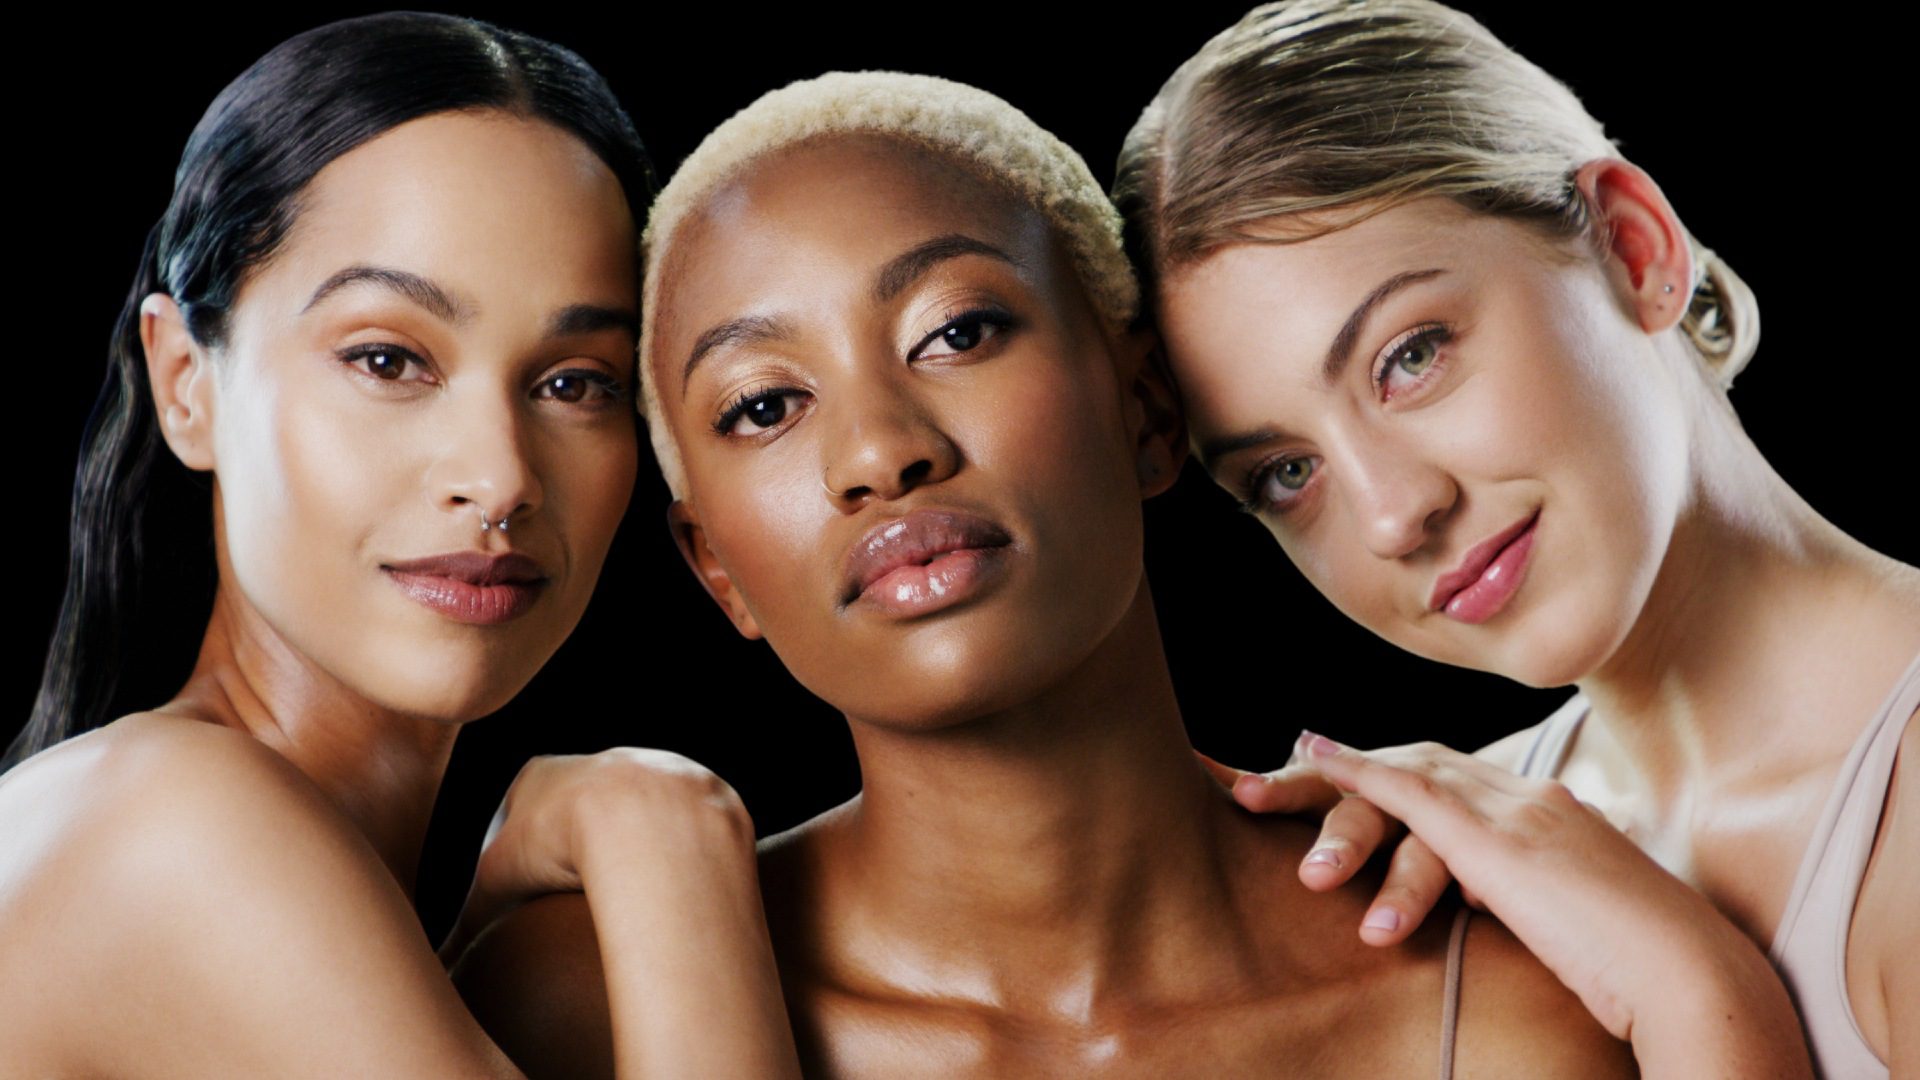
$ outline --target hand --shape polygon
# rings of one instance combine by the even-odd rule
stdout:
[[[487,831],[471,888],[453,931],[439,950],[444,963],[453,964],[478,933],[518,905],[545,894],[585,890],[582,868],[596,834],[622,833],[622,858],[646,859],[648,847],[685,838],[676,858],[720,858],[750,874],[753,856],[751,820],[731,787],[705,767],[674,753],[650,749],[616,748],[592,755],[538,756],[522,766]]]
[[[1244,808],[1255,813],[1322,814],[1321,833],[1301,863],[1297,877],[1312,891],[1329,891],[1347,882],[1380,848],[1404,832],[1404,825],[1361,796],[1345,794],[1310,764],[1302,763],[1298,750],[1284,767],[1264,774],[1245,772],[1198,754],[1208,770]],[[1358,930],[1361,940],[1375,946],[1397,945],[1409,937],[1444,895],[1454,876],[1419,836],[1405,836],[1396,847],[1381,885]],[[1477,896],[1463,888],[1467,903],[1480,908]]]
[[[1632,1040],[1644,1069],[1683,1074],[1695,1063],[1766,1062],[1768,1075],[1807,1075],[1806,1050],[1786,991],[1755,945],[1695,890],[1666,871],[1557,781],[1521,778],[1485,761],[1430,743],[1362,752],[1303,731],[1296,753],[1307,766],[1342,791],[1356,793],[1397,818],[1556,975],[1615,1037]]]

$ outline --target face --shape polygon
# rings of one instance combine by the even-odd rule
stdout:
[[[1228,246],[1168,280],[1159,314],[1197,452],[1215,480],[1257,514],[1308,578],[1344,612],[1384,638],[1419,655],[1544,686],[1570,683],[1597,668],[1624,641],[1652,586],[1686,494],[1688,453],[1680,370],[1672,344],[1644,328],[1619,268],[1570,243],[1555,244],[1527,225],[1428,199],[1390,209],[1349,228],[1302,243]]]
[[[878,138],[844,136],[802,144],[757,163],[680,230],[665,260],[651,373],[686,469],[687,497],[674,510],[683,549],[709,589],[748,636],[765,636],[800,682],[859,721],[924,728],[975,717],[1025,701],[1087,657],[1142,592],[1139,444],[1145,411],[1135,391],[1144,344],[1105,334],[1063,250],[1037,212],[943,158]]]
[[[500,707],[533,676],[579,620],[630,494],[638,458],[632,387],[636,289],[633,222],[617,179],[581,142],[547,124],[495,114],[445,114],[409,121],[330,162],[301,196],[299,215],[283,246],[241,286],[221,349],[180,369],[181,404],[161,407],[175,450],[213,472],[223,595],[235,596],[302,660],[383,708],[443,720],[465,720]]]

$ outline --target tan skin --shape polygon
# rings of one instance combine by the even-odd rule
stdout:
[[[10,1068],[35,1076],[519,1076],[462,1005],[411,911],[413,877],[434,796],[461,724],[499,708],[532,677],[579,620],[628,499],[638,461],[633,415],[634,223],[617,179],[585,145],[554,126],[498,112],[441,113],[398,126],[335,159],[310,182],[285,245],[244,279],[219,349],[192,342],[170,297],[146,298],[141,335],[168,450],[212,479],[218,591],[195,671],[172,701],[45,751],[0,779],[0,1037]],[[632,759],[622,768],[626,801],[553,799],[571,838],[531,872],[580,873],[634,910],[678,919],[697,909],[751,947],[760,916],[725,919],[729,896],[752,891],[751,826],[725,786],[678,763]],[[511,553],[534,559],[546,581],[519,617],[487,625],[452,619],[404,594],[384,567],[445,552]],[[672,891],[593,874],[585,836],[663,854],[701,848]],[[618,1013],[622,1036],[650,1030],[643,1008]],[[636,1053],[620,1061],[627,1074],[650,1061]],[[512,531],[480,530],[482,512]]]
[[[1188,751],[1142,570],[1140,501],[1172,483],[1183,435],[1149,356],[1150,340],[1104,329],[1057,240],[1032,208],[937,155],[876,137],[837,136],[776,152],[717,193],[666,254],[655,377],[688,477],[672,518],[691,566],[744,635],[769,641],[801,682],[848,714],[865,783],[860,797],[762,845],[763,892],[808,1074],[826,1076],[1419,1075],[1437,1067],[1446,926],[1437,924],[1404,950],[1368,950],[1345,932],[1362,908],[1351,896],[1311,894],[1291,874],[1314,834],[1306,826],[1247,818],[1212,783]],[[1621,1075],[1632,1069],[1624,1051],[1495,922],[1478,920],[1469,935],[1459,1052],[1462,1075]],[[546,1047],[554,1075],[593,1075],[607,1020],[589,991],[527,1024],[517,1019],[555,985],[592,986],[593,928],[582,905],[562,898],[529,906],[481,943],[494,977],[467,988],[506,1045]],[[995,522],[1010,539],[989,572],[938,607],[903,617],[846,588],[848,550],[877,526],[929,509],[959,510]],[[709,329],[749,315],[780,322],[779,331],[720,342],[683,378],[686,360]],[[877,288],[910,254],[945,240],[945,251]],[[759,405],[727,416],[744,393]]]
[[[1761,458],[1677,329],[1694,268],[1676,216],[1645,172],[1617,159],[1587,164],[1575,176],[1608,241],[1600,251],[1434,199],[1410,203],[1306,243],[1233,245],[1170,273],[1159,313],[1197,447],[1241,444],[1204,462],[1220,484],[1246,498],[1258,488],[1261,517],[1296,564],[1341,609],[1388,640],[1423,655],[1545,686],[1576,683],[1594,704],[1559,778],[1669,871],[1699,890],[1760,949],[1772,942],[1810,834],[1850,748],[1920,647],[1920,572],[1869,550],[1821,519]],[[1364,756],[1322,745],[1314,768],[1404,818],[1413,829],[1372,912],[1393,911],[1399,927],[1362,930],[1369,941],[1391,944],[1413,930],[1453,873],[1562,973],[1593,968],[1582,997],[1612,998],[1610,1022],[1658,1014],[1674,983],[1676,954],[1727,964],[1728,950],[1686,944],[1724,935],[1705,914],[1645,930],[1667,887],[1611,855],[1581,866],[1507,857],[1530,832],[1508,826],[1564,792],[1555,784],[1517,793],[1477,824],[1458,811],[1495,802],[1510,783],[1439,747],[1418,747]],[[1862,1034],[1896,1076],[1920,1075],[1920,937],[1909,911],[1920,882],[1920,800],[1912,799],[1920,726],[1909,724],[1848,941],[1848,990]],[[1476,542],[1537,509],[1537,543],[1517,593],[1489,620],[1469,625],[1427,608],[1434,580]],[[1321,889],[1339,884],[1387,835],[1386,823],[1363,800],[1347,800],[1300,874]],[[1363,297],[1398,274],[1430,269],[1441,272],[1394,292],[1364,318],[1349,366],[1330,382],[1321,373],[1329,342]],[[1315,798],[1298,768],[1240,782],[1235,793],[1250,807],[1287,810]],[[1534,734],[1529,729],[1483,751],[1483,758],[1512,769]],[[1286,483],[1249,483],[1267,463],[1296,461]],[[1617,842],[1582,826],[1580,843],[1609,852]],[[1430,344],[1406,344],[1424,325],[1449,328]],[[1284,308],[1249,306],[1273,294],[1295,299]],[[1606,952],[1605,976],[1579,953]],[[1562,903],[1573,892],[1605,902]]]

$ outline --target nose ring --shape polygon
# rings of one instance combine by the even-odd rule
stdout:
[[[504,516],[497,521],[490,522],[485,510],[481,509],[480,513],[481,519],[481,529],[483,533],[494,530],[504,533],[508,531],[510,514]]]

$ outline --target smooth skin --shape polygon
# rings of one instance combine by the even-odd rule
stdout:
[[[519,1076],[462,1005],[413,913],[410,896],[430,809],[460,725],[503,706],[554,652],[581,616],[630,495],[638,460],[631,388],[635,331],[634,221],[616,178],[584,144],[555,126],[494,112],[442,113],[399,125],[329,163],[304,191],[287,242],[242,284],[220,349],[192,342],[172,299],[154,294],[142,306],[142,337],[162,432],[172,454],[212,478],[217,592],[197,665],[174,699],[48,750],[0,777],[0,1035],[9,1070],[35,1076]],[[684,763],[654,761],[623,769],[625,799],[553,800],[572,832],[631,840],[642,815],[655,848],[698,848],[701,873],[676,894],[588,876],[587,892],[675,919],[716,916],[714,898],[753,880],[750,822]],[[522,616],[487,626],[453,620],[403,594],[382,567],[445,552],[512,552],[535,559],[547,582]],[[712,1051],[666,1044],[648,1059],[623,1051],[623,1074],[656,1060],[709,1062]],[[645,1007],[622,1001],[617,1029],[650,1032]],[[728,926],[744,941],[766,934],[757,912]],[[511,533],[480,530],[480,514],[512,521]],[[553,844],[554,861],[571,866],[575,850]]]
[[[1272,776],[1237,779],[1233,792],[1250,809],[1326,807],[1339,788],[1386,800],[1415,834],[1400,845],[1361,937],[1378,945],[1404,940],[1455,875],[1545,959],[1605,950],[1609,977],[1576,987],[1590,1003],[1611,998],[1613,1016],[1661,1017],[1694,966],[1746,970],[1715,919],[1692,918],[1647,931],[1674,898],[1653,863],[1700,891],[1759,951],[1771,943],[1810,834],[1847,752],[1920,646],[1920,572],[1866,549],[1817,516],[1766,464],[1678,330],[1695,268],[1675,213],[1646,173],[1621,160],[1586,164],[1574,179],[1596,215],[1597,246],[1549,239],[1525,225],[1431,198],[1394,207],[1347,228],[1303,243],[1231,245],[1169,275],[1159,312],[1196,445],[1217,483],[1249,500],[1297,567],[1343,611],[1386,639],[1421,655],[1547,687],[1575,682],[1594,705],[1558,779],[1651,857],[1637,871],[1603,832],[1582,831],[1593,859],[1520,859],[1535,825],[1567,800],[1560,784],[1537,786],[1463,836],[1461,808],[1494,802],[1510,782],[1441,747],[1427,745],[1365,755],[1333,750]],[[1898,1076],[1920,1072],[1920,932],[1898,902],[1920,886],[1920,802],[1909,797],[1920,729],[1910,724],[1849,938],[1848,978],[1853,1009],[1867,1041]],[[1490,620],[1469,625],[1428,607],[1435,581],[1474,544],[1537,511],[1535,550],[1517,592]],[[1337,886],[1393,833],[1367,798],[1339,801],[1299,876],[1319,889]],[[1361,314],[1350,360],[1328,379],[1328,346],[1374,290],[1401,275],[1427,272]],[[1512,770],[1534,736],[1532,728],[1484,750],[1481,758]],[[1564,904],[1570,891],[1606,902]]]
[[[744,636],[768,640],[800,681],[848,715],[865,783],[860,797],[762,845],[763,888],[786,992],[809,1076],[1421,1076],[1438,1068],[1446,926],[1436,924],[1403,950],[1369,950],[1346,932],[1363,907],[1351,893],[1311,894],[1291,874],[1314,834],[1298,822],[1256,820],[1236,808],[1197,765],[1185,740],[1142,567],[1140,501],[1172,483],[1185,439],[1146,339],[1103,329],[1060,244],[1035,210],[935,153],[875,137],[833,136],[774,153],[718,192],[667,253],[655,377],[688,477],[672,518],[690,565]],[[1628,1055],[1495,921],[1477,918],[1468,933],[1458,1075],[1611,1076],[1631,1073]],[[490,969],[513,975],[469,990],[505,1046],[567,1043],[569,1076],[601,1073],[578,1047],[607,1045],[605,1007],[537,1005],[558,986],[590,986],[598,908],[562,897],[523,908],[491,934]],[[932,609],[904,616],[846,594],[847,553],[872,528],[935,507],[995,521],[1012,538],[991,575]],[[732,338],[681,375],[705,331],[751,314],[780,332]],[[537,1007],[542,1027],[515,1021]]]

